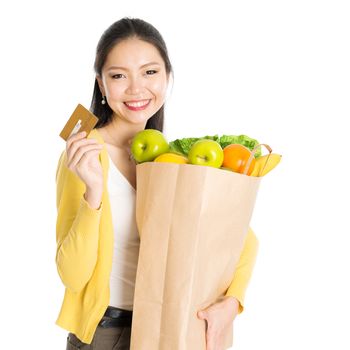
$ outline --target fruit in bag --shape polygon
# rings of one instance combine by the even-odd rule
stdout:
[[[256,159],[255,166],[251,174],[251,176],[258,176],[260,177],[265,175],[275,168],[279,163],[282,157],[282,155],[272,153],[269,155],[265,155],[260,157]]]
[[[230,168],[235,172],[243,174],[247,163],[251,156],[251,151],[243,145],[239,144],[230,144],[223,149],[224,155],[224,159],[222,165],[224,167]],[[253,157],[248,170],[247,175],[251,175],[251,174],[254,169],[256,161],[254,157]]]
[[[179,154],[171,153],[163,153],[156,158],[155,157],[154,162],[167,162],[174,163],[185,164],[189,163],[188,159],[186,157]]]

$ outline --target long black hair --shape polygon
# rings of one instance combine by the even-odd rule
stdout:
[[[111,25],[102,35],[97,46],[94,67],[96,75],[101,76],[104,64],[109,53],[115,45],[126,39],[134,37],[154,45],[158,50],[165,64],[165,67],[167,74],[173,73],[173,69],[169,58],[166,45],[161,35],[157,29],[149,23],[141,19],[135,18],[124,17]],[[109,103],[103,104],[101,102],[103,97],[99,88],[97,80],[96,78],[95,81],[94,88],[90,110],[93,113],[99,118],[96,128],[98,128],[108,124],[111,120],[113,116],[113,111],[108,104]],[[156,129],[163,132],[164,118],[164,104],[146,123],[145,129]]]

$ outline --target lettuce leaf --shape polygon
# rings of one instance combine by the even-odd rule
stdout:
[[[210,139],[218,142],[221,146],[223,148],[230,144],[241,144],[251,150],[253,150],[255,146],[259,144],[258,141],[246,135],[223,135],[220,137],[217,135],[212,136],[208,136],[187,138],[177,139],[173,141],[169,142],[170,150],[168,151],[180,154],[188,157],[188,153],[192,146],[195,142],[201,139]],[[259,147],[255,154],[255,158],[261,156],[261,147]]]
[[[250,137],[246,135],[237,135],[239,136],[231,135],[223,135],[220,139],[219,143],[220,143],[221,147],[224,148],[228,145],[231,144],[240,144],[246,147],[252,151],[259,143],[257,140]],[[255,154],[255,158],[257,158],[261,156],[261,147],[260,147],[256,150]]]

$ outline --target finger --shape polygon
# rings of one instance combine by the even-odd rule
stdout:
[[[96,139],[92,138],[88,139],[86,138],[80,138],[76,139],[67,141],[66,146],[66,148],[67,152],[68,152],[75,147],[79,147],[81,145],[85,143],[89,143],[98,142]]]
[[[79,147],[77,150],[70,150],[67,156],[67,165],[69,169],[74,168],[81,158],[83,156],[84,152],[88,151],[92,149],[102,149],[102,145],[92,142],[88,142],[88,143],[84,145]]]
[[[208,350],[208,324],[206,320],[205,323],[205,342],[206,346],[205,349]]]
[[[67,148],[69,147],[71,143],[77,140],[79,140],[86,137],[86,132],[84,131],[77,133],[70,136],[68,138],[66,141]]]
[[[92,151],[97,151],[98,153],[101,151],[103,146],[99,144],[93,144],[91,145],[86,145],[79,148],[79,149],[73,156],[68,163],[68,167],[72,169],[73,168],[80,162],[85,153]]]
[[[102,150],[103,146],[99,144],[95,145],[94,144],[92,145],[88,145],[80,147],[78,151],[76,152],[72,158],[68,163],[68,167],[69,169],[73,169],[81,160],[84,155],[89,156],[89,154],[86,154],[92,151],[95,151],[99,153]]]
[[[78,164],[78,166],[84,166],[84,164],[88,163],[91,159],[97,156],[97,158],[101,150],[90,150],[92,151],[85,152],[80,161]]]
[[[211,338],[211,335],[207,330],[206,335],[206,350],[214,350]]]
[[[85,165],[85,164],[89,163],[89,162],[92,158],[97,157],[97,159],[100,152],[100,150],[92,150],[85,153],[84,154],[79,162],[76,167],[79,168],[81,167],[82,169]]]
[[[206,336],[207,350],[215,350],[216,348],[216,334],[208,325],[208,329],[206,333]]]
[[[197,316],[198,318],[202,320],[206,320],[208,317],[208,313],[206,311],[200,310],[202,311],[198,311]]]
[[[82,140],[78,140],[70,144],[69,148],[67,150],[67,161],[69,162],[73,158],[75,154],[79,149],[81,147],[88,145],[95,145],[99,144],[97,140],[95,139],[80,139]]]
[[[198,311],[197,313],[197,317],[200,319],[205,319],[206,315],[207,314],[203,311]]]

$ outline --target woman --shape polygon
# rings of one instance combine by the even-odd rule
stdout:
[[[89,135],[79,133],[69,137],[59,160],[56,177],[57,187],[57,228],[56,233],[57,245],[56,262],[59,275],[65,287],[64,299],[56,324],[68,330],[67,349],[85,349],[104,350],[129,349],[130,343],[133,297],[138,255],[139,241],[135,218],[136,165],[131,156],[130,143],[135,133],[148,128],[163,131],[164,103],[172,68],[165,44],[159,32],[150,24],[140,19],[123,18],[110,26],[104,33],[98,43],[94,68],[96,75],[91,110],[99,118],[99,122]],[[255,234],[250,229],[240,260],[225,298],[198,313],[198,317],[207,323],[207,350],[219,349],[226,329],[231,326],[237,314],[243,311],[244,294],[254,265],[258,243]]]

